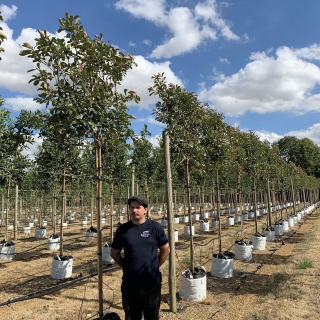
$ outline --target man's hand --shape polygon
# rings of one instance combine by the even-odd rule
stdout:
[[[159,248],[160,251],[158,256],[159,262],[159,267],[163,266],[162,265],[166,260],[170,252],[170,250],[169,243],[166,244],[160,247]]]
[[[116,250],[118,249],[111,248],[110,256],[111,254],[111,256],[114,260],[117,265],[119,265],[122,269],[123,267],[123,258],[120,253],[121,253],[121,250]]]

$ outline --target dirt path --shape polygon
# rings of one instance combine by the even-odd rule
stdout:
[[[208,272],[207,281],[207,298],[200,303],[179,302],[179,312],[175,314],[169,313],[168,296],[168,286],[164,281],[160,319],[207,320],[211,319],[218,320],[251,320],[320,319],[319,304],[319,285],[320,268],[319,264],[320,236],[320,208],[301,221],[274,242],[267,242],[266,250],[254,252],[252,261],[234,261],[235,274],[233,278],[223,279],[212,277],[210,273],[212,252],[217,252],[217,240],[204,247],[197,246],[195,250],[198,262],[205,266]],[[39,298],[0,307],[1,320],[74,319],[95,319],[97,310],[97,277],[92,277],[71,285],[59,291]],[[20,252],[14,261],[0,263],[0,302],[59,284],[59,281],[50,278],[50,269],[54,253],[46,250],[46,239],[36,239],[31,237],[19,240],[17,246]],[[73,278],[96,272],[96,249],[94,241],[90,244],[84,241],[85,229],[75,225],[67,228],[65,254],[72,254],[74,258]],[[104,307],[116,312],[124,319],[121,303],[120,287],[121,279],[121,270],[115,269],[103,274],[104,292]],[[188,263],[187,237],[179,236],[177,247],[177,287],[179,287],[179,273]],[[225,239],[225,249],[229,248],[238,236],[239,226],[224,229]],[[198,234],[195,241],[203,244],[210,239],[216,239],[216,230],[205,235]],[[246,225],[246,236],[252,235],[252,221]],[[167,261],[163,268],[163,279],[167,277]],[[259,226],[263,226],[265,217],[260,217]],[[299,265],[303,267],[312,265],[311,267],[298,269]],[[184,228],[181,223],[178,228]]]
[[[272,319],[283,320],[320,319],[319,279],[320,273],[319,257],[320,243],[320,211],[319,209],[305,220],[300,222],[280,240],[275,242],[267,242],[266,251],[254,251],[253,259],[249,262],[235,262],[235,266],[239,273],[231,279],[216,279],[209,276],[207,280],[208,288],[208,294],[206,300],[198,304],[183,303],[187,308],[181,313],[176,315],[162,314],[161,319],[184,319],[247,320],[267,320]],[[308,264],[313,265],[309,268],[302,269]]]

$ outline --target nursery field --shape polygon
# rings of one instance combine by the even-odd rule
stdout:
[[[212,228],[207,232],[200,231],[200,221],[194,221],[195,231],[194,241],[195,264],[204,266],[207,272],[207,297],[201,302],[192,303],[177,299],[178,311],[175,315],[169,311],[168,296],[168,260],[162,268],[163,281],[160,319],[244,319],[248,320],[261,319],[319,319],[319,286],[318,278],[320,274],[319,258],[320,222],[320,209],[316,209],[305,216],[281,236],[277,236],[274,241],[267,242],[265,250],[254,250],[252,259],[248,261],[234,260],[234,275],[230,278],[213,278],[210,273],[212,254],[218,252],[218,228]],[[64,255],[71,255],[73,259],[73,270],[71,278],[63,280],[52,279],[50,275],[53,257],[57,255],[58,251],[47,250],[47,238],[40,239],[35,237],[35,231],[32,227],[30,235],[26,234],[19,229],[18,239],[15,243],[15,255],[12,261],[0,261],[0,309],[1,319],[7,320],[12,319],[96,319],[98,307],[98,288],[96,254],[96,238],[86,241],[86,232],[89,226],[82,226],[78,218],[64,230]],[[103,276],[104,308],[118,313],[123,320],[125,315],[122,310],[120,286],[122,273],[118,266],[105,264]],[[234,241],[249,238],[255,232],[254,221],[250,219],[244,222],[242,233],[240,225],[225,226],[226,217],[221,216],[223,250],[234,251]],[[189,237],[184,234],[184,225],[180,218],[180,224],[174,224],[179,236],[176,246],[176,276],[178,293],[180,275],[189,265]],[[258,231],[266,226],[266,215],[258,216]],[[103,239],[106,243],[111,241],[109,227],[104,227]],[[282,210],[283,219],[292,213],[292,207]],[[272,213],[274,222],[280,219],[280,210]],[[152,218],[161,222],[162,216],[153,211]],[[47,226],[47,235],[50,235],[50,226]],[[109,216],[105,225],[109,226]]]

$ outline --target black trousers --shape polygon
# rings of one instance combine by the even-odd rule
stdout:
[[[146,285],[136,286],[123,282],[121,286],[122,298],[122,302],[123,308],[125,312],[125,320],[141,320],[142,316],[142,311],[145,320],[159,320],[159,313],[161,297],[161,283],[157,283]]]

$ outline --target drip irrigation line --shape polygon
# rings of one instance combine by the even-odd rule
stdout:
[[[230,299],[231,299],[235,296],[236,292],[240,290],[240,289],[246,282],[246,280],[252,278],[265,264],[265,262],[261,262],[254,271],[250,272],[249,274],[242,277],[240,277],[240,283],[235,289],[234,294],[230,295]],[[297,230],[291,230],[291,232],[288,236],[280,238],[283,242],[276,248],[269,253],[270,256],[274,255],[277,250],[279,250],[284,243],[283,240],[287,240],[294,236],[311,214],[307,215],[303,222],[304,223],[299,223]],[[211,317],[208,319],[212,319],[223,309],[220,309],[213,313]],[[227,305],[227,301],[224,301],[219,307],[223,307]],[[242,271],[240,270],[241,273],[243,273],[243,269]]]
[[[7,300],[8,301],[2,302],[1,301],[0,306],[10,305],[10,304],[22,301],[24,301],[41,297],[51,294],[71,285],[72,285],[77,282],[96,276],[98,273],[96,272],[85,276],[80,276],[77,278],[72,280],[68,280],[64,283],[53,286],[22,296]],[[115,269],[119,269],[118,265],[110,268],[102,270],[103,273],[108,272]]]
[[[81,303],[79,311],[78,318],[80,320],[82,308],[85,297],[87,286],[89,281],[89,277],[88,279],[85,286],[84,291],[83,297]]]

